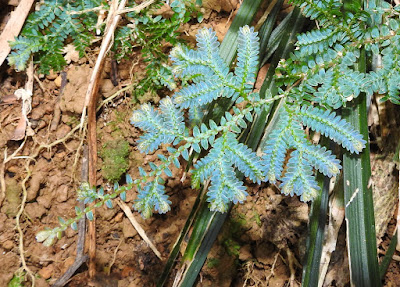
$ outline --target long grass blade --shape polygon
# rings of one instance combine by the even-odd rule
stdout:
[[[392,238],[391,243],[390,241],[389,247],[379,267],[379,271],[381,280],[383,280],[385,276],[387,270],[392,259],[392,257],[394,253],[396,250],[396,246],[398,242],[397,238],[398,236],[398,231],[396,231]]]
[[[162,273],[157,282],[157,287],[163,287],[166,282],[168,278],[170,273],[176,262],[176,258],[178,257],[182,244],[188,232],[199,209],[200,203],[203,195],[202,191],[196,199],[191,211],[182,230],[171,251]]]
[[[351,281],[352,286],[381,286],[377,256],[377,252],[375,228],[373,200],[372,192],[368,185],[371,174],[369,145],[368,144],[361,154],[357,155],[345,153],[343,157],[344,192],[345,206],[345,214],[347,229],[347,242],[349,258]],[[367,113],[366,96],[360,96],[347,107],[343,109],[343,118],[348,121],[351,125],[363,135],[364,139],[368,139]],[[366,67],[366,60],[365,51],[362,50],[358,65],[359,71],[365,71]]]
[[[329,185],[330,181],[329,178],[322,176],[324,175],[319,174],[318,179],[321,188],[321,192],[312,204],[310,213],[309,232],[307,240],[307,251],[303,266],[302,285],[303,287],[310,286],[308,287],[318,286],[322,250],[325,233],[325,229],[328,211],[329,193]]]

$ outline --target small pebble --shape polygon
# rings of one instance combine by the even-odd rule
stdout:
[[[55,84],[58,88],[62,86],[61,85],[62,79],[60,74],[54,81]]]
[[[39,273],[40,277],[47,280],[48,279],[52,276],[54,269],[54,268],[53,264],[51,264],[47,266],[42,268],[38,273]]]
[[[137,232],[132,225],[128,218],[124,218],[123,221],[123,225],[122,230],[124,238],[128,238],[133,237],[137,234]]]
[[[14,245],[13,241],[9,240],[6,240],[2,245],[3,248],[8,251],[12,249],[14,246]]]
[[[63,202],[67,201],[68,197],[68,187],[67,185],[64,185],[60,186],[57,190],[57,201],[59,202]]]
[[[102,93],[108,93],[114,89],[114,85],[113,85],[111,80],[109,79],[104,79],[102,83],[100,88]]]

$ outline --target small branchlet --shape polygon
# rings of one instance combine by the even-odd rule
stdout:
[[[51,246],[56,238],[60,239],[64,231],[69,227],[76,231],[78,227],[77,223],[82,217],[86,216],[88,220],[93,220],[93,209],[106,205],[109,208],[113,208],[112,200],[119,196],[121,200],[126,201],[126,192],[133,188],[134,183],[129,175],[126,175],[126,186],[120,186],[115,183],[113,192],[110,194],[105,194],[103,189],[101,187],[97,192],[95,188],[91,188],[88,183],[82,183],[77,192],[78,194],[78,200],[84,202],[85,204],[95,202],[95,204],[87,207],[83,210],[76,206],[75,209],[76,217],[66,220],[61,217],[58,218],[59,222],[59,226],[53,229],[47,228],[41,231],[36,234],[36,239],[38,242],[42,242],[47,246]]]

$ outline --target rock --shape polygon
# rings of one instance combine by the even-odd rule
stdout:
[[[54,84],[55,82],[56,87],[60,88],[61,87],[62,79],[61,75],[60,75],[54,80]]]
[[[226,33],[228,30],[230,26],[230,23],[224,22],[219,22],[221,23],[217,23],[213,25],[212,25],[214,30],[216,31],[216,35],[217,35],[219,41],[222,42]]]
[[[28,202],[32,201],[37,198],[39,192],[40,186],[44,179],[43,177],[43,173],[41,172],[34,172],[30,181],[30,185],[28,189],[27,190],[27,200]]]
[[[159,9],[154,12],[154,15],[162,15],[164,19],[165,18],[170,18],[173,14],[174,13],[169,5],[165,4],[164,5],[159,8]]]
[[[45,279],[49,279],[52,275],[54,271],[54,266],[55,265],[51,264],[47,266],[42,268],[38,273],[39,274],[41,278]]]
[[[10,216],[13,217],[18,213],[19,207],[21,203],[21,198],[20,196],[22,191],[21,187],[14,178],[6,178],[6,195],[5,193],[6,204],[2,205],[5,207],[5,213]]]
[[[84,65],[79,66],[75,66],[71,68],[67,75],[69,82],[66,84],[65,89],[60,102],[60,108],[62,112],[71,112],[81,114],[83,110],[87,88],[89,83],[92,70],[89,65]]]
[[[118,280],[117,286],[120,287],[128,287],[130,282],[129,279],[121,279],[123,280]]]
[[[12,173],[16,174],[14,173],[18,173],[20,172],[20,168],[19,170],[18,166],[14,165],[10,166],[7,168],[8,173],[9,172]]]
[[[37,200],[38,203],[43,206],[47,209],[52,205],[53,201],[54,198],[53,193],[47,193],[43,195],[38,197]]]
[[[100,208],[102,209],[99,209],[99,213],[98,213],[102,219],[106,221],[110,221],[116,214],[119,211],[115,208],[108,209],[105,205]],[[115,204],[114,202],[113,204]]]
[[[25,207],[25,211],[28,215],[29,217],[33,219],[40,218],[46,213],[46,209],[41,205],[36,202],[32,203],[28,203]]]
[[[75,257],[73,256],[69,257],[64,261],[64,264],[61,269],[63,269],[60,271],[62,271],[61,273],[63,274],[67,271],[70,266],[72,266],[75,261]]]
[[[108,93],[114,89],[114,86],[111,80],[109,79],[104,79],[102,82],[100,89],[100,91],[104,94]]]
[[[2,269],[0,273],[0,286],[10,286],[12,285],[8,285],[10,280],[14,277],[14,273],[20,266],[20,256],[13,252],[1,252],[0,254],[0,258],[2,266]]]
[[[69,189],[67,185],[63,185],[57,188],[57,201],[59,202],[63,202],[67,201],[68,197],[68,189]]]
[[[3,248],[8,251],[12,249],[14,246],[14,242],[10,240],[6,240],[2,245]]]
[[[123,221],[123,225],[122,230],[124,238],[128,238],[133,237],[137,234],[137,232],[132,225],[128,218],[124,218]]]
[[[132,276],[137,272],[135,268],[131,266],[126,266],[122,269],[121,273],[121,277],[123,278],[127,277]]]
[[[118,74],[119,72],[119,75],[120,79],[125,80],[130,78],[130,74],[129,69],[121,69],[123,70],[119,70]]]
[[[5,230],[7,217],[6,214],[2,213],[0,213],[0,230]]]
[[[33,109],[31,114],[30,117],[31,119],[35,120],[39,120],[44,116],[45,112],[46,112],[44,108],[38,106],[38,107]]]
[[[134,279],[128,286],[128,287],[132,287],[143,286],[143,279],[139,277],[139,278]]]
[[[65,231],[65,236],[68,238],[74,237],[76,236],[78,232],[74,230],[71,228],[67,228]],[[77,222],[77,225],[79,225],[79,222]]]
[[[257,260],[258,261],[265,265],[272,265],[274,261],[274,258],[272,254],[274,251],[274,246],[271,244],[266,242],[262,244],[258,244],[255,249],[255,256]]]
[[[203,7],[207,8],[220,12],[221,10],[226,12],[230,12],[237,7],[238,1],[239,0],[203,0],[202,3]]]
[[[115,222],[121,222],[123,218],[124,214],[125,213],[121,212],[117,214],[114,219]]]

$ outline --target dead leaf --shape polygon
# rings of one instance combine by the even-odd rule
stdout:
[[[66,60],[67,64],[70,64],[72,60],[72,62],[76,62],[78,61],[80,57],[79,56],[79,52],[76,50],[74,45],[72,44],[68,44],[67,46],[63,48],[62,52],[65,53],[64,58]]]

